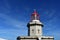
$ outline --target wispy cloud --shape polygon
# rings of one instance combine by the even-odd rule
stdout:
[[[4,20],[3,24],[4,22],[7,26],[8,24],[10,28],[10,26],[18,28],[23,28],[25,26],[25,22],[22,22],[12,18],[9,16],[4,14],[0,14],[0,18],[3,18]]]
[[[8,39],[0,38],[0,40],[6,40]]]
[[[44,20],[43,21],[44,21],[43,33],[44,33],[44,35],[47,35],[47,36],[54,36],[54,40],[60,40],[59,36],[60,37],[60,32],[59,31],[60,30],[59,26],[60,26],[59,24],[59,18],[58,18],[58,15],[57,15],[58,13],[55,10],[51,10],[51,11],[48,10],[48,11],[45,13],[45,17],[43,16],[43,18]],[[57,13],[57,14],[56,14]]]
[[[0,13],[0,22],[2,21],[3,22],[3,25],[1,26],[0,24],[0,27],[2,27],[3,26],[3,28],[2,29],[0,29],[0,38],[2,35],[4,38],[8,38],[9,40],[10,38],[16,39],[17,36],[19,36],[19,35],[27,35],[27,31],[25,26],[26,26],[26,23],[24,21],[22,22],[22,21],[18,21],[17,19],[11,18],[11,17],[5,14]],[[14,36],[15,38],[13,38]],[[2,20],[3,19],[3,20]],[[1,24],[1,23],[0,23]],[[5,26],[6,25],[6,26]],[[8,25],[8,26],[7,25]],[[25,33],[24,33],[25,32]]]

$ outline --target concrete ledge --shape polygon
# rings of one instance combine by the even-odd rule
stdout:
[[[37,38],[39,37],[31,36],[20,36],[17,38]]]
[[[52,36],[43,36],[40,38],[55,38]]]
[[[19,36],[16,38],[50,38],[54,39],[54,37],[52,36],[37,36],[39,37],[35,36]]]

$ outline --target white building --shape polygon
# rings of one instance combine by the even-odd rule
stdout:
[[[31,21],[27,24],[28,30],[28,36],[23,37],[25,36],[21,36],[17,37],[17,40],[54,40],[54,37],[50,36],[43,36],[43,32],[42,31],[43,25],[40,21],[39,19],[39,15],[36,11],[35,9],[31,16]]]

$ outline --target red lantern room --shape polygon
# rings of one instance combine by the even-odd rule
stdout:
[[[31,20],[39,20],[39,15],[35,9],[31,16]]]

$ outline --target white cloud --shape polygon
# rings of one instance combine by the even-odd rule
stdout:
[[[8,39],[0,38],[0,40],[6,40]]]
[[[0,14],[0,17],[4,19],[5,20],[4,23],[8,25],[12,25],[11,26],[20,28],[20,26],[24,26],[25,24],[25,23],[12,18],[9,16],[4,14]]]

